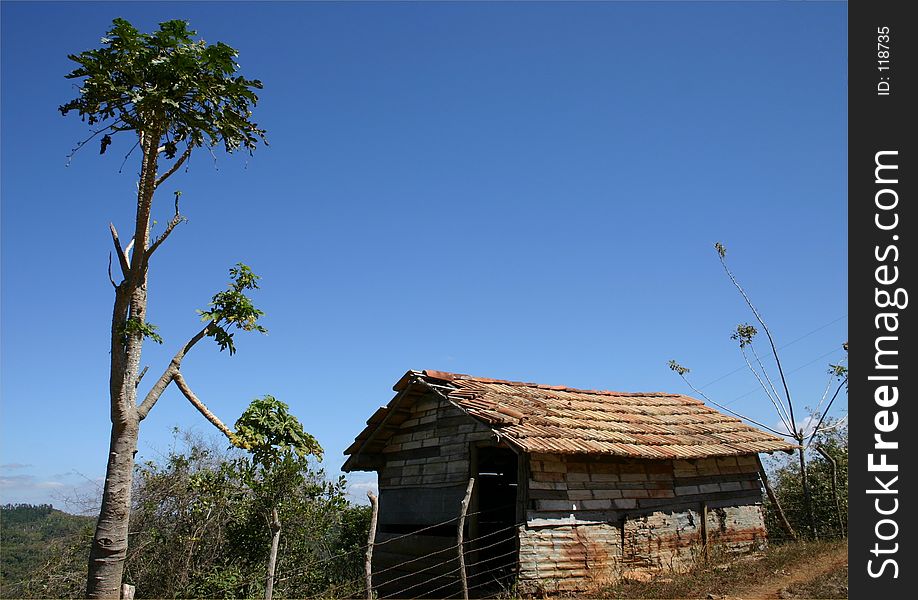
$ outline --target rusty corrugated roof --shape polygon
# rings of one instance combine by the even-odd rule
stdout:
[[[762,431],[707,406],[700,400],[683,395],[657,392],[637,393],[582,389],[484,378],[438,371],[409,371],[394,387],[400,393],[415,385],[431,387],[455,405],[486,424],[510,443],[527,452],[556,453],[602,454],[651,459],[688,459],[793,450],[796,446],[779,437]],[[378,426],[380,412],[376,413],[346,454],[356,453]]]

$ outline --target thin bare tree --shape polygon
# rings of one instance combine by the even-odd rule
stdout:
[[[750,310],[758,326],[747,323],[737,325],[730,337],[737,342],[745,363],[773,407],[783,429],[771,427],[750,418],[712,400],[686,378],[689,369],[673,360],[669,361],[669,367],[681,377],[692,390],[713,405],[731,414],[782,437],[789,437],[796,442],[807,526],[810,536],[815,537],[816,528],[807,467],[806,450],[818,433],[825,419],[842,389],[847,389],[847,368],[841,365],[830,365],[830,373],[839,379],[839,383],[831,399],[820,412],[822,400],[816,410],[816,426],[811,429],[806,425],[807,419],[800,419],[795,407],[784,368],[773,334],[759,311],[726,262],[726,247],[718,241],[714,247],[724,271]],[[768,342],[768,351],[774,362],[778,377],[773,377],[755,346],[753,342],[760,329],[764,332]],[[779,512],[779,517],[792,537],[796,537],[774,493],[770,490],[763,472],[763,480],[770,498]],[[847,341],[841,347],[847,352]],[[780,385],[775,384],[776,379]]]

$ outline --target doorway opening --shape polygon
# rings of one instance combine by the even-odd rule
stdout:
[[[472,475],[476,480],[474,509],[475,513],[470,521],[470,545],[466,560],[468,566],[470,595],[482,596],[503,589],[509,589],[513,584],[518,562],[517,509],[519,496],[519,455],[507,447],[484,446],[473,449]]]

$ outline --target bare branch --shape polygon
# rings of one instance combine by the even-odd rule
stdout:
[[[135,382],[135,388],[138,387],[141,381],[149,369],[149,366],[144,366],[143,370],[140,373],[137,377],[137,378]]]
[[[810,437],[810,441],[807,443],[807,447],[811,445],[816,435],[819,431],[821,425],[835,400],[838,396],[843,386],[847,385],[848,379],[846,376],[839,384],[832,398],[827,405]]]
[[[112,255],[110,251],[109,255],[107,273],[108,273],[108,277],[113,287],[117,289],[117,285],[113,279],[112,270]]]
[[[748,421],[781,437],[788,437],[788,433],[779,431],[743,415],[732,410],[723,405],[711,400],[708,396],[698,389],[681,373],[676,372],[695,393],[699,395],[711,404],[741,419]]]
[[[794,430],[793,424],[787,422],[789,418],[783,408],[783,404],[780,403],[777,397],[777,391],[773,397],[771,392],[761,377],[748,358],[745,348],[741,347],[741,353],[747,366],[752,373],[775,408],[778,415],[785,427],[789,432]],[[759,364],[767,380],[768,378],[767,373],[759,360]]]
[[[209,322],[177,352],[171,360],[169,365],[148,393],[137,409],[138,420],[143,420],[159,399],[166,388],[173,380],[179,371],[182,360],[195,344],[212,331],[215,326],[214,322]]]
[[[168,170],[161,176],[157,179],[154,185],[154,189],[159,187],[167,179],[176,172],[189,157],[192,149],[190,142],[182,154]]]
[[[834,369],[830,369],[828,372],[827,382],[823,393],[816,407],[816,412],[818,412],[822,406],[828,396],[828,393],[831,388],[832,379],[838,377]],[[841,367],[847,360],[847,356],[842,358],[839,362],[839,364],[834,366]]]
[[[149,260],[150,257],[155,251],[165,240],[176,226],[181,223],[186,221],[187,219],[183,216],[176,214],[170,221],[163,232],[153,243],[148,250],[145,256],[145,262]]]
[[[845,416],[829,425],[821,426],[818,430],[818,432],[826,432],[839,429],[843,427],[847,426],[848,419],[848,415]]]
[[[233,445],[238,445],[238,439],[235,433],[230,429],[200,401],[190,389],[184,379],[180,372],[176,372],[174,376],[175,383],[182,393],[203,416],[226,436]]]
[[[127,160],[133,152],[139,145],[139,139],[131,148],[125,156],[123,161],[120,167],[119,168],[118,173],[121,173]]]
[[[111,124],[94,131],[90,136],[79,142],[76,145],[67,156],[67,161],[66,165],[69,166],[75,154],[85,145],[99,134],[110,130],[114,132],[122,130],[117,127],[119,122],[124,122],[119,118]]]
[[[754,342],[750,346],[756,361],[760,368],[776,399],[780,399],[780,395],[771,379],[765,366],[758,354]],[[787,413],[787,411],[782,402],[781,406],[784,413],[787,418],[790,419],[790,417]]]
[[[114,225],[110,222],[110,231],[112,239],[119,262],[123,277],[126,279],[130,271],[129,264],[126,251],[122,249],[117,231]]]
[[[727,265],[725,259],[725,253],[722,246],[718,243],[715,247],[717,248],[720,261],[727,275],[739,292],[766,334],[770,344],[771,348],[783,386],[787,403],[791,422],[795,424],[793,406],[787,382],[774,340],[768,327],[765,323],[762,317],[749,298],[745,291]]]

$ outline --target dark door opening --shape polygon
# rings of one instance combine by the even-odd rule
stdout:
[[[497,590],[508,589],[512,586],[518,563],[518,540],[516,526],[518,491],[518,455],[508,448],[494,447],[477,447],[473,475],[476,479],[476,512],[471,533],[474,540],[467,558],[469,565],[469,595],[481,596],[493,594]]]

